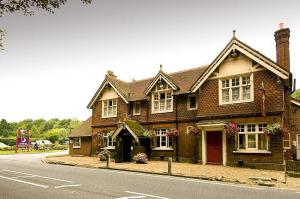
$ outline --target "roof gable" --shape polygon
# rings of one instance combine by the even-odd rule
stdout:
[[[149,93],[157,83],[158,82],[162,80],[166,82],[173,90],[178,90],[178,87],[174,82],[170,76],[165,73],[161,70],[159,72],[153,79],[150,83],[148,87],[146,88],[145,93],[147,96]]]
[[[129,95],[128,97],[129,89],[127,83],[117,79],[115,77],[111,77],[107,75],[106,76],[106,77],[98,89],[89,103],[87,107],[88,108],[90,109],[98,98],[106,86],[111,86],[114,90],[127,104],[129,103],[128,101]]]
[[[269,70],[283,79],[288,79],[289,77],[289,72],[284,69],[271,60],[252,48],[240,41],[235,37],[234,36],[231,40],[221,52],[209,66],[195,83],[192,85],[191,90],[192,92],[196,92],[200,87],[212,74],[227,57],[230,53],[236,50],[240,52],[252,60]]]

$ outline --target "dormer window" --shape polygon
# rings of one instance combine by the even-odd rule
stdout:
[[[115,117],[117,116],[117,99],[108,99],[110,100],[106,100],[102,101],[102,118]]]
[[[159,82],[158,82],[152,94],[152,113],[157,113],[172,112],[173,110],[173,92],[171,88],[165,82],[161,81]]]
[[[248,102],[253,101],[253,76],[252,74],[250,75],[244,75],[235,77],[227,78],[223,78],[218,81],[220,81],[219,86],[219,103],[220,105],[225,104],[237,103]]]

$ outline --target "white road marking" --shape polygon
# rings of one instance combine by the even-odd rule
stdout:
[[[36,177],[32,175],[27,175],[29,176],[21,176],[11,177],[15,179],[18,178],[27,178]]]
[[[146,198],[146,196],[130,196],[132,197],[127,197],[115,198],[118,199],[135,199]]]
[[[52,180],[60,181],[65,182],[72,183],[72,181],[65,180],[56,178],[54,178],[43,176],[33,174],[25,173],[17,171],[3,169],[3,171],[9,172],[16,173],[24,175],[30,175],[34,177],[38,177]]]
[[[55,186],[54,188],[56,189],[70,187],[77,187],[82,185],[80,184],[74,184],[72,185],[67,185]]]
[[[163,197],[147,194],[141,193],[129,191],[124,191],[127,193],[134,194],[142,196],[152,197],[152,198],[167,199],[171,199],[169,198]]]
[[[0,176],[0,178],[1,178],[14,181],[17,182],[18,182],[31,185],[44,188],[48,188],[48,186],[43,185],[29,182],[21,180],[16,179],[3,176]]]

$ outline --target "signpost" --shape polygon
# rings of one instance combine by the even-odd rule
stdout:
[[[28,152],[29,151],[30,145],[30,131],[29,129],[25,130],[23,129],[19,129],[17,130],[16,141],[16,152],[18,152],[18,149],[21,148],[27,148]]]

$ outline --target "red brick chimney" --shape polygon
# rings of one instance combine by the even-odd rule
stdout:
[[[279,26],[279,30],[276,31],[274,35],[276,44],[276,50],[277,64],[283,67],[289,71],[290,71],[290,60],[289,45],[290,29],[288,28],[284,28],[284,23],[280,23]]]

